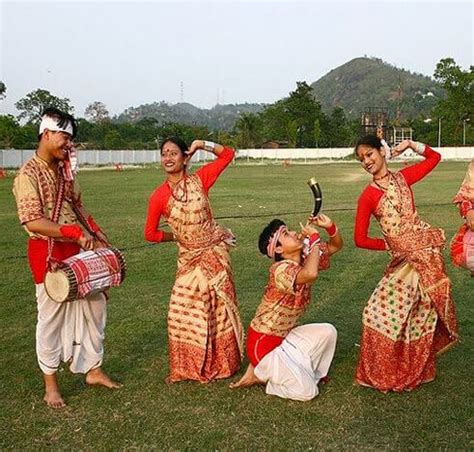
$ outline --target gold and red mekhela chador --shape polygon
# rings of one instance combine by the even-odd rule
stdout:
[[[428,160],[391,175],[386,193],[370,185],[359,199],[355,236],[358,246],[361,241],[361,230],[357,223],[358,218],[365,226],[366,220],[363,205],[365,196],[375,190],[379,191],[379,199],[373,212],[384,234],[385,240],[365,238],[374,241],[373,249],[381,249],[375,241],[380,240],[384,247],[387,242],[392,258],[383,277],[373,292],[363,313],[363,324],[360,354],[355,378],[357,383],[386,392],[391,390],[395,391],[412,390],[422,383],[432,381],[436,374],[435,355],[457,342],[458,337],[455,307],[451,295],[451,284],[446,272],[442,252],[445,241],[444,233],[441,229],[432,227],[420,219],[415,208],[410,185],[419,180],[433,168],[439,160],[439,155],[427,147],[424,155]]]
[[[474,160],[471,161],[461,186],[453,201],[458,206],[460,215],[464,220],[469,210],[474,210]],[[470,232],[470,240],[465,240],[466,234],[469,229],[465,222],[459,229],[451,241],[450,251],[452,263],[457,266],[462,267],[470,267],[466,261],[468,255],[471,260],[472,248],[468,251],[466,248],[468,241],[471,242],[471,247],[474,247],[472,236],[473,232]],[[474,272],[471,273],[474,277]]]
[[[150,199],[145,235],[148,241],[160,241],[163,233],[156,229],[162,214],[178,241],[178,257],[176,279],[171,294],[168,317],[169,359],[170,371],[167,381],[196,380],[202,383],[232,376],[240,368],[243,343],[243,330],[239,314],[229,253],[230,245],[234,239],[232,233],[215,222],[207,194],[209,189],[223,170],[232,160],[234,152],[226,147],[215,161],[202,167],[193,175],[188,175],[172,188],[166,182],[153,193]]]

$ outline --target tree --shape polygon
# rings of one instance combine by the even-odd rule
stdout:
[[[15,106],[20,112],[18,116],[18,120],[25,119],[29,123],[34,123],[39,121],[41,117],[41,114],[46,107],[54,107],[66,113],[73,113],[74,109],[70,104],[70,99],[66,98],[59,98],[51,94],[48,90],[38,89],[30,93],[16,103]]]
[[[105,149],[122,149],[126,147],[124,146],[123,145],[123,141],[120,136],[119,132],[116,130],[111,130],[105,135],[104,139],[104,143]]]
[[[287,135],[288,147],[291,148],[295,148],[297,143],[298,133],[298,125],[296,120],[290,120],[287,124]]]
[[[286,109],[291,119],[296,121],[298,128],[298,135],[297,146],[302,147],[310,147],[314,145],[314,126],[316,119],[320,118],[322,112],[320,103],[315,100],[312,88],[304,81],[302,82],[297,82],[297,87],[295,91],[291,92],[288,98],[284,100]]]
[[[291,118],[288,112],[285,104],[285,100],[280,100],[266,107],[260,115],[262,123],[262,133],[264,141],[270,140],[287,141],[287,126]]]
[[[340,107],[335,107],[329,117],[329,126],[326,135],[328,140],[327,144],[331,147],[343,147],[348,146],[351,140],[350,132],[349,127],[346,116],[344,110]]]
[[[261,121],[258,115],[253,113],[242,113],[237,119],[236,123],[235,128],[237,132],[237,143],[238,147],[245,148],[254,148],[258,144],[260,144],[261,137],[260,133],[261,125]]]
[[[447,97],[439,102],[434,111],[434,115],[437,120],[441,119],[443,126],[443,137],[442,142],[446,144],[458,144],[462,143],[462,135],[466,122],[471,123],[474,119],[474,66],[470,66],[469,71],[465,71],[451,58],[446,58],[441,60],[437,65],[434,73],[434,77],[443,87],[446,91]]]
[[[21,135],[21,128],[18,122],[13,115],[5,115],[0,117],[0,149],[8,149],[16,147]]]
[[[6,86],[4,82],[2,81],[0,81],[0,100],[3,100],[6,96]]]
[[[96,123],[105,122],[110,120],[109,112],[106,107],[104,103],[96,101],[88,105],[85,111],[85,117],[90,121]]]
[[[315,147],[318,147],[318,144],[320,140],[321,134],[321,127],[319,118],[317,118],[314,122],[313,132],[314,136],[315,143]]]

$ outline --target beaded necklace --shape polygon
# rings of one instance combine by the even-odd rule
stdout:
[[[175,183],[168,181],[167,182],[171,192],[172,197],[176,200],[176,201],[185,203],[188,201],[187,180],[186,174],[185,174],[182,179],[181,179]],[[179,190],[181,191],[181,195],[179,197],[175,195],[175,191],[177,191]],[[182,189],[179,185],[182,180],[183,182],[183,186]]]

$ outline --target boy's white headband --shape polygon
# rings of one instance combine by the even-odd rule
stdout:
[[[47,129],[51,131],[60,131],[73,135],[73,128],[71,122],[68,120],[65,127],[60,127],[58,120],[50,116],[43,116],[40,125],[39,130],[39,134],[41,134]]]

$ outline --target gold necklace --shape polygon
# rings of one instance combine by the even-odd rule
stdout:
[[[389,176],[390,172],[388,172],[384,175],[379,177],[373,177],[373,179],[374,181],[379,180],[381,180]]]

